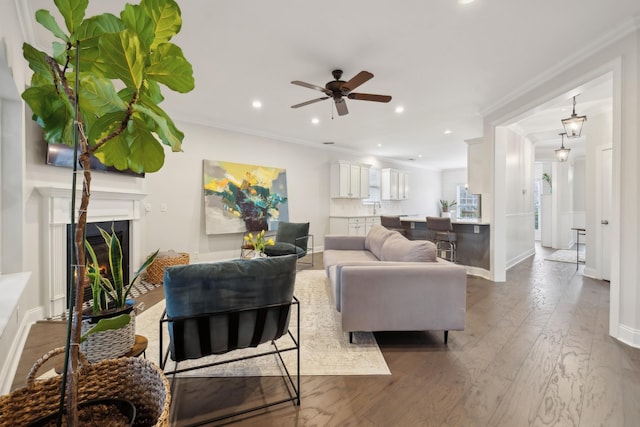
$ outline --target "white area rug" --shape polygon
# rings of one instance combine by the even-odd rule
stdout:
[[[300,342],[301,346],[301,375],[389,375],[390,371],[372,333],[366,332],[354,333],[353,345],[348,343],[348,334],[343,332],[340,325],[340,315],[335,308],[330,284],[323,270],[305,270],[297,273],[294,295],[300,300],[301,318]],[[184,376],[281,376],[282,372],[274,355],[180,374]],[[147,358],[157,363],[159,354],[158,323],[165,306],[164,300],[137,316],[136,321],[137,334],[147,336],[149,343],[146,354]],[[258,347],[234,351],[226,355],[211,356],[205,359],[211,361],[255,353],[258,350],[273,349],[269,342]],[[296,372],[295,351],[290,351],[282,354],[288,369]],[[279,348],[287,346],[291,341],[286,335],[277,341]],[[183,368],[192,364],[202,364],[204,358],[194,363],[190,361],[181,362],[179,367]],[[295,336],[295,311],[293,312],[290,327]],[[166,370],[172,370],[175,362],[168,361]],[[168,343],[168,335],[165,330],[164,343]]]
[[[546,260],[562,262],[569,263],[576,263],[576,249],[571,249],[567,250],[557,250],[545,258]],[[578,259],[581,263],[585,261],[585,254],[584,250],[578,252]]]

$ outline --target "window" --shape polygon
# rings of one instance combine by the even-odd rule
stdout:
[[[481,195],[468,193],[465,185],[457,185],[457,206],[458,218],[481,218]]]
[[[378,203],[379,204],[381,200],[380,191],[380,169],[375,168],[371,167],[369,170],[369,198],[361,200],[363,205],[369,205]]]

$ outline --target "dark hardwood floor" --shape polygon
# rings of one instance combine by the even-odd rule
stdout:
[[[392,375],[387,376],[302,376],[302,400],[300,408],[289,403],[226,423],[239,426],[552,426],[640,426],[640,352],[608,336],[609,283],[582,277],[583,265],[576,271],[575,265],[544,260],[545,249],[538,247],[536,256],[526,260],[508,271],[506,283],[496,283],[473,277],[468,278],[466,329],[452,332],[445,347],[441,331],[375,333]],[[176,380],[172,396],[171,425],[188,425],[225,411],[260,401],[265,396],[284,392],[280,378],[193,378]],[[62,340],[63,327],[50,323],[38,323],[31,330],[14,385],[18,387],[35,359]],[[159,298],[157,290],[143,297],[151,303]],[[321,254],[317,254],[317,268],[321,268]]]

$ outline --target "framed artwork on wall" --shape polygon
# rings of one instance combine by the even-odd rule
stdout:
[[[248,231],[275,230],[279,220],[288,221],[288,212],[286,170],[281,168],[213,160],[203,160],[203,169],[204,202],[206,234],[215,234],[239,233]]]

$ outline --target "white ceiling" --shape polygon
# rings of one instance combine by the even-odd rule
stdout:
[[[482,136],[482,116],[525,86],[579,55],[585,47],[640,21],[640,0],[479,0],[463,6],[456,0],[360,0],[315,2],[294,0],[238,0],[232,1],[182,0],[183,30],[174,40],[193,64],[197,88],[187,95],[175,95],[166,90],[165,108],[174,118],[321,147],[324,142],[365,155],[375,155],[404,161],[414,158],[413,165],[441,169],[466,166],[466,146],[463,140]],[[321,86],[332,79],[331,70],[344,69],[343,81],[365,69],[376,76],[354,91],[394,96],[389,104],[348,100],[349,114],[341,117],[332,111],[332,102],[327,100],[293,110],[289,106],[322,96],[320,92],[290,84],[293,79]],[[560,119],[570,115],[571,99],[560,99],[536,110],[535,115],[516,124],[535,140],[557,145]],[[577,100],[579,114],[588,114],[588,109],[602,109],[601,102],[610,102],[610,90],[603,95],[600,81],[591,88],[584,88]],[[91,1],[90,13],[118,12],[125,1]],[[31,18],[38,8],[52,9],[51,0],[27,0]],[[50,41],[36,23],[36,44],[45,49]],[[254,100],[260,100],[264,106],[259,111],[251,107]],[[405,108],[403,115],[393,112],[398,105]],[[321,121],[315,125],[310,120],[315,117]]]

